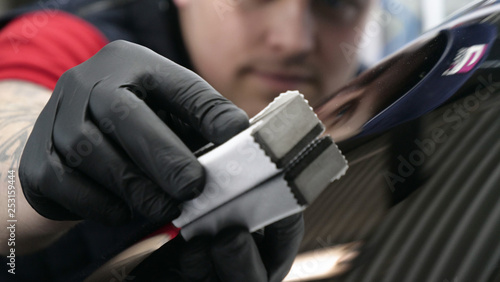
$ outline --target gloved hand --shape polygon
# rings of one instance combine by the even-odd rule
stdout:
[[[179,215],[178,204],[195,196],[204,187],[204,170],[186,144],[194,146],[207,141],[222,143],[248,126],[248,119],[245,113],[219,94],[207,83],[194,73],[141,46],[123,41],[116,41],[109,44],[87,61],[63,74],[59,80],[49,101],[37,120],[23,153],[19,170],[21,184],[27,200],[38,213],[50,219],[61,220],[91,219],[109,224],[125,223],[138,213],[155,222],[168,222]]]
[[[268,226],[264,230],[264,234],[251,234],[243,228],[231,228],[222,231],[213,238],[203,237],[193,239],[186,243],[181,250],[179,260],[180,274],[185,281],[241,281],[250,282],[281,281],[287,274],[296,255],[304,233],[304,226],[302,213],[291,216]]]

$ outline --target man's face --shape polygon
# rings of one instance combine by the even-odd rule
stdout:
[[[313,105],[321,97],[331,93],[340,87],[353,75],[357,68],[356,59],[350,52],[346,57],[345,50],[351,51],[357,44],[372,0],[174,0],[178,7],[184,40],[195,70],[222,94],[238,106],[246,111],[249,116],[253,116],[267,105],[280,93],[289,90],[299,90]]]

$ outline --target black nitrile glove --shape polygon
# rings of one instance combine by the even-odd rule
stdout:
[[[50,219],[63,220],[90,219],[109,224],[127,223],[136,212],[155,222],[168,222],[179,215],[178,204],[195,196],[204,186],[204,170],[186,144],[196,144],[205,140],[220,144],[248,126],[248,119],[245,113],[219,94],[207,83],[194,73],[141,46],[123,41],[116,41],[109,44],[87,61],[63,74],[59,80],[50,100],[38,118],[23,153],[19,170],[22,187],[27,200],[38,213]]]
[[[264,234],[251,234],[243,228],[231,228],[222,231],[213,238],[203,237],[195,238],[186,243],[181,250],[179,260],[180,274],[185,281],[228,281],[263,282],[268,281],[275,282],[282,281],[287,274],[296,255],[304,233],[304,225],[301,213],[289,217],[268,226],[264,230]]]

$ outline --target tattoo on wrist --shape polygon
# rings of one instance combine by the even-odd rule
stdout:
[[[44,99],[33,99],[38,94],[34,92],[40,89],[33,86],[20,85],[16,87],[15,84],[6,84],[10,87],[5,87],[5,84],[1,84],[0,101],[0,130],[3,134],[0,134],[0,165],[4,167],[15,169],[17,170],[22,152],[33,126],[44,104]],[[3,176],[4,172],[0,170],[0,176]]]

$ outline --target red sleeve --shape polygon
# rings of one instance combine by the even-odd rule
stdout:
[[[53,12],[40,11],[23,15],[15,19],[0,31],[0,79],[15,79],[26,80],[53,89],[58,79],[66,70],[79,64],[88,59],[109,42],[94,26],[85,21],[70,14],[61,11]]]

